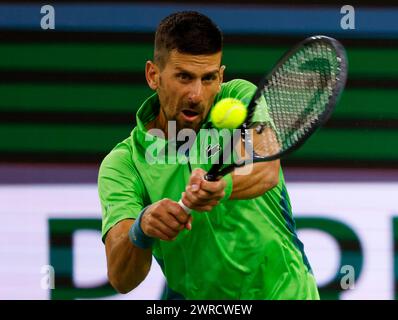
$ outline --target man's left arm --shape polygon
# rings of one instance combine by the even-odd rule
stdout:
[[[277,185],[279,181],[280,160],[278,160],[253,163],[235,169],[232,174],[232,192],[229,198],[232,199],[248,199],[257,197],[263,194]],[[259,134],[254,134],[252,137],[253,147],[258,154],[277,154],[279,151],[279,145],[274,142],[279,141],[271,128],[266,128]],[[241,159],[250,159],[249,153],[246,152],[243,141],[242,139],[240,147]]]
[[[182,200],[185,205],[190,208],[197,211],[209,211],[221,201],[226,195],[225,191],[228,186],[228,179],[232,186],[232,191],[227,199],[249,199],[257,197],[263,194],[274,187],[278,184],[280,163],[279,159],[275,161],[251,164],[251,168],[244,167],[236,169],[231,175],[230,179],[223,178],[217,181],[206,181],[204,177],[206,173],[203,169],[195,169],[192,173],[190,180],[183,195]],[[248,171],[242,171],[250,169]]]
[[[273,188],[278,184],[279,180],[280,161],[278,160],[267,162],[261,162],[252,164],[251,172],[247,174],[243,172],[241,174],[240,170],[247,170],[247,168],[237,169],[232,173],[232,192],[229,199],[249,199],[257,197],[263,194],[269,190]]]

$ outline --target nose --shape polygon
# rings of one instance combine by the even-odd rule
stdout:
[[[196,81],[194,81],[191,86],[188,98],[190,104],[197,104],[201,103],[203,99],[202,95],[203,91],[203,86],[200,80]]]

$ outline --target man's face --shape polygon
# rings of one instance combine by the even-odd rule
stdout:
[[[175,120],[177,125],[177,131],[186,128],[199,130],[201,124],[207,115],[217,93],[220,91],[224,67],[220,67],[221,59],[221,52],[209,55],[193,55],[180,53],[174,49],[170,53],[163,69],[159,71],[158,85],[156,89],[159,97],[160,107],[166,121]]]

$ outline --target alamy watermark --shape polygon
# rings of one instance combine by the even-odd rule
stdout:
[[[341,7],[340,12],[343,16],[340,21],[340,25],[343,30],[354,29],[355,29],[355,10],[353,6],[349,5],[345,5]]]
[[[341,276],[340,285],[343,290],[351,289],[349,290],[351,290],[355,288],[355,270],[353,266],[351,265],[343,265],[340,270],[340,274],[343,274],[342,278]]]
[[[40,22],[40,25],[43,30],[49,30],[47,29],[54,30],[55,28],[55,10],[53,6],[51,5],[43,5],[41,8],[40,13],[43,15]]]
[[[191,129],[186,128],[176,132],[176,121],[168,121],[167,136],[163,130],[159,129],[150,129],[145,136],[146,147],[145,152],[145,161],[149,164],[186,164],[188,163],[193,164],[210,165],[219,163],[220,155],[222,156],[222,163],[226,165],[239,162],[244,166],[247,166],[246,170],[240,170],[238,174],[249,174],[251,170],[250,165],[253,161],[254,152],[252,143],[241,143],[242,139],[245,141],[252,141],[253,137],[253,130],[229,129],[223,129],[219,130],[214,128],[204,129],[200,129],[198,133]]]
[[[40,273],[44,275],[41,278],[40,284],[42,289],[44,290],[55,289],[55,271],[52,265],[42,265]]]

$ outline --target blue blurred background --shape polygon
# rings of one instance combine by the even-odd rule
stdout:
[[[319,283],[322,299],[394,299],[398,297],[398,8],[380,0],[377,5],[368,0],[345,9],[329,0],[318,6],[311,1],[296,1],[294,5],[284,1],[214,1],[204,0],[191,5],[182,2],[150,1],[93,2],[59,1],[50,4],[54,10],[54,29],[43,29],[41,24],[49,11],[41,11],[44,4],[38,1],[10,2],[0,1],[0,195],[2,224],[0,228],[0,299],[73,299],[77,298],[132,299],[157,299],[161,297],[164,281],[155,263],[148,279],[128,296],[117,295],[107,282],[104,250],[100,237],[101,214],[96,192],[96,182],[99,163],[115,144],[129,135],[135,124],[135,112],[150,92],[144,76],[145,61],[152,59],[154,32],[161,19],[173,12],[183,10],[197,10],[211,17],[223,29],[225,42],[223,62],[226,66],[226,79],[243,78],[256,83],[273,65],[287,49],[307,36],[322,34],[337,38],[346,46],[349,62],[349,76],[346,89],[331,119],[301,149],[282,161],[299,231]],[[49,265],[54,268],[55,289],[48,286]]]

